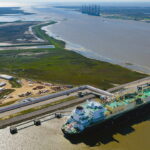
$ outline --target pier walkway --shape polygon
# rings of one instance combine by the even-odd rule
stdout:
[[[73,106],[83,102],[88,99],[94,98],[96,96],[92,94],[87,96],[86,96],[82,98],[75,99],[70,101],[65,102],[46,108],[36,111],[23,115],[12,118],[5,120],[0,121],[0,128],[2,128],[12,125],[28,120],[34,118],[38,116],[41,116],[45,114],[54,112],[60,110],[65,109],[65,108]]]
[[[142,84],[150,83],[150,77],[146,77],[148,78],[145,78],[135,81],[125,84],[112,88],[107,90],[109,92],[113,92],[117,91],[121,89],[127,88],[131,88]]]

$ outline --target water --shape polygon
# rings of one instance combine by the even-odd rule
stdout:
[[[122,65],[123,66],[150,74],[150,48],[149,50],[150,44],[150,24],[142,22],[125,20],[106,19],[99,17],[84,15],[78,12],[66,10],[65,9],[53,8],[48,5],[44,6],[29,7],[31,8],[27,7],[21,8],[31,13],[36,13],[31,15],[14,15],[0,16],[0,21],[14,21],[18,20],[29,21],[42,21],[55,20],[59,22],[54,25],[50,25],[46,27],[43,27],[47,32],[50,36],[54,36],[56,38],[64,40],[67,43],[66,48],[77,52],[87,57]]]
[[[0,149],[3,150],[100,150],[98,149],[105,150],[135,150],[133,149],[139,150],[143,149],[144,150],[149,150],[150,147],[149,138],[150,121],[146,121],[131,127],[121,128],[123,129],[119,130],[120,133],[117,132],[113,134],[109,131],[104,137],[100,132],[101,131],[95,131],[89,135],[85,137],[80,137],[75,140],[71,140],[71,141],[65,138],[64,138],[63,134],[60,129],[62,124],[65,122],[65,119],[55,119],[50,121],[49,121],[42,124],[42,126],[38,127],[33,126],[19,131],[17,135],[11,135],[9,132],[9,128],[4,129],[0,131],[0,138],[1,136],[0,145]]]
[[[46,27],[44,27],[48,34],[56,38],[65,40],[67,43],[67,48],[72,49],[85,55],[89,57],[101,60],[105,60],[110,62],[117,63],[123,65],[128,65],[129,68],[131,68],[143,71],[150,73],[150,48],[149,50],[150,44],[150,24],[142,22],[125,20],[106,19],[98,17],[90,16],[81,14],[77,12],[62,10],[64,9],[53,9],[51,10],[57,17],[66,18],[57,24]]]
[[[58,9],[32,8],[31,10],[37,13],[33,15],[7,16],[4,18],[0,17],[0,21],[31,20],[56,20],[60,23],[46,28],[51,36],[51,32],[58,38],[64,39],[69,42],[67,42],[67,48],[70,48],[90,57],[102,60],[106,60],[111,62],[118,63],[130,62],[136,64],[138,69],[145,70],[143,71],[149,72],[150,64],[150,33],[150,24],[140,22],[119,20],[115,20],[105,19],[97,17],[93,17],[81,14],[77,12],[66,11]],[[145,117],[142,122],[137,123],[130,127],[123,128],[120,132],[114,132],[112,135],[111,132],[107,131],[107,135],[103,136],[100,131],[94,132],[84,138],[79,139],[74,141],[70,141],[63,137],[63,134],[60,129],[65,120],[57,120],[57,119],[49,121],[43,124],[39,127],[32,127],[19,131],[19,133],[15,135],[11,135],[9,132],[9,128],[0,129],[0,150],[100,150],[98,149],[105,150],[149,150],[150,148],[150,144],[149,140],[150,136],[150,117]]]

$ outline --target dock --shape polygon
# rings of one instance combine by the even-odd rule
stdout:
[[[26,121],[30,120],[30,123],[31,121],[33,125],[41,125],[41,119],[39,119],[39,117],[43,117],[44,115],[48,115],[48,116],[53,113],[62,111],[62,110],[82,103],[89,99],[92,99],[96,97],[97,96],[104,96],[111,99],[111,98],[115,96],[114,94],[115,92],[113,91],[118,91],[122,89],[124,89],[136,87],[143,84],[150,83],[150,77],[148,77],[143,79],[129,83],[110,89],[106,91],[87,85],[82,86],[73,88],[65,91],[60,92],[45,96],[33,99],[33,101],[25,103],[17,104],[12,105],[1,108],[0,109],[0,113],[1,117],[2,115],[6,116],[6,114],[11,115],[9,114],[14,114],[14,110],[15,111],[21,112],[22,109],[27,110],[30,108],[34,108],[36,106],[42,106],[43,104],[50,103],[50,101],[53,101],[53,99],[56,101],[60,100],[63,97],[68,97],[72,95],[78,95],[78,98],[72,99],[74,100],[67,101],[50,106],[49,107],[34,111],[33,112],[18,116],[5,120],[1,120],[0,123],[0,128],[5,128],[5,127],[14,125],[19,124]],[[61,113],[59,113],[56,115],[55,113],[54,118],[61,118]],[[16,128],[14,126],[10,129],[16,132]],[[87,94],[83,95],[82,94],[83,90]]]
[[[40,116],[45,115],[45,114],[54,112],[60,110],[73,106],[79,104],[83,102],[87,99],[90,99],[95,97],[96,96],[92,94],[87,96],[86,96],[82,98],[75,99],[71,101],[61,103],[57,105],[51,106],[47,108],[46,108],[36,111],[23,115],[22,115],[12,118],[5,120],[0,121],[0,128],[5,128],[5,127],[20,123],[24,121],[26,121]]]

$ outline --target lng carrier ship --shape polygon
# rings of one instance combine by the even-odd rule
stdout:
[[[83,104],[79,106],[76,107],[66,122],[62,127],[62,130],[65,135],[76,135],[81,133],[87,129],[93,126],[95,126],[104,122],[107,120],[111,119],[116,118],[125,114],[128,112],[135,110],[148,104],[150,104],[150,83],[146,83],[146,84],[141,85],[134,87],[136,88],[121,90],[117,91],[113,96],[108,97],[108,96],[101,95],[100,94],[99,99],[93,100],[88,100]]]

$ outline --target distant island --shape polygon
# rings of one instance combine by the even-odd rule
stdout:
[[[1,7],[0,10],[0,14],[1,16],[4,15],[15,14],[19,14],[30,15],[34,13],[32,13],[26,12],[20,9],[20,7]]]
[[[100,16],[105,18],[118,19],[132,20],[139,21],[143,21],[149,23],[150,21],[150,7],[142,7],[126,6],[103,6],[91,4],[92,5],[78,6],[56,6],[54,7],[61,8],[69,9],[73,10],[78,11],[82,13],[85,13],[85,11],[84,11],[85,9],[88,15],[93,15],[92,12],[96,12],[95,15],[98,12],[98,13],[99,14],[94,16]]]

